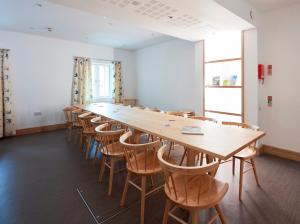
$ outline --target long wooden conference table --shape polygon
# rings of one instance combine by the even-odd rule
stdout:
[[[162,138],[179,144],[189,149],[193,149],[198,151],[223,160],[227,160],[235,154],[264,136],[266,134],[261,131],[257,131],[219,124],[171,115],[161,113],[132,107],[107,103],[95,103],[78,107],[80,108],[119,122],[133,128]],[[200,126],[204,135],[190,135],[181,133],[182,128],[186,126]]]

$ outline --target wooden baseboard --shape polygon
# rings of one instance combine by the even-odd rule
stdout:
[[[260,149],[260,153],[265,154],[269,154],[283,158],[300,162],[300,153],[293,151],[288,150],[275,147],[267,145],[262,145],[264,146]]]
[[[37,133],[53,131],[58,130],[64,129],[66,128],[66,124],[56,124],[52,125],[49,125],[45,126],[35,127],[23,129],[16,130],[16,134],[17,136],[24,135],[32,134]]]

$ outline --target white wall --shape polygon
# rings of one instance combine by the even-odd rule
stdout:
[[[193,43],[181,40],[173,40],[162,44],[156,45],[137,51],[136,58],[137,61],[138,97],[140,104],[150,107],[157,107],[166,110],[178,110],[191,109],[201,115],[203,111],[203,42]],[[258,88],[257,73],[257,30],[249,30],[244,33],[245,55],[245,121],[254,124],[258,124],[258,96],[257,92]]]
[[[245,85],[244,90],[244,98],[245,122],[251,124],[258,125],[258,85],[257,72],[258,56],[257,33],[257,29],[253,29],[244,32],[244,81]]]
[[[203,45],[202,42],[196,43],[176,39],[174,40],[155,45],[136,51],[137,79],[137,93],[139,104],[152,108],[156,107],[163,110],[193,110],[202,114],[202,83],[203,71],[202,64],[195,63],[197,61],[202,62],[202,49]]]
[[[13,87],[15,111],[16,115],[16,125],[17,129],[62,123],[64,119],[62,111],[63,107],[70,104],[71,100],[71,93],[73,66],[73,56],[79,56],[113,60],[114,58],[114,48],[103,46],[96,46],[75,42],[18,33],[10,32],[0,31],[0,48],[6,48],[11,49],[10,54],[10,64]],[[118,60],[124,61],[124,68],[123,79],[126,84],[125,89],[129,88],[127,85],[127,72],[132,76],[130,71],[127,58],[123,60],[122,55],[118,55]],[[34,116],[34,112],[38,112],[42,112],[42,116]],[[134,95],[134,91],[128,94]]]
[[[264,144],[300,152],[300,139],[299,135],[300,131],[300,91],[299,87],[300,81],[299,57],[300,51],[300,3],[290,7],[264,14],[263,19],[263,23],[258,33],[259,37],[259,62],[266,65],[273,64],[273,76],[266,76],[264,85],[260,87],[260,102],[261,110],[259,114],[260,124],[267,134],[264,140]],[[267,107],[267,95],[273,96],[273,107]]]

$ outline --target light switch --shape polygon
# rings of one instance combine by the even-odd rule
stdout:
[[[272,96],[268,96],[267,100],[268,106],[268,107],[272,107]]]

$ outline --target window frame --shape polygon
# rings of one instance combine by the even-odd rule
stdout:
[[[208,61],[205,60],[205,39],[203,42],[203,81],[202,85],[203,89],[203,116],[205,116],[206,112],[211,113],[213,113],[225,115],[237,116],[241,117],[241,122],[244,122],[244,100],[245,102],[244,95],[244,31],[242,31],[241,34],[241,57],[235,58],[227,58],[222,60]],[[239,86],[214,86],[206,85],[205,66],[206,64],[211,63],[227,62],[231,61],[235,61],[236,60],[240,60],[241,62],[241,85]],[[207,110],[205,107],[205,97],[206,99],[205,92],[206,88],[241,88],[241,113],[239,114],[235,113],[231,113],[223,111],[217,111]]]
[[[113,96],[113,63],[111,62],[99,60],[95,60],[95,59],[91,61],[91,67],[92,85],[92,90],[93,88],[93,84],[94,80],[93,71],[92,67],[96,65],[99,66],[103,65],[104,66],[108,66],[109,72],[109,89],[110,95],[108,96],[102,96],[94,97],[94,95],[92,95],[92,101],[96,103],[99,102],[112,102]]]

